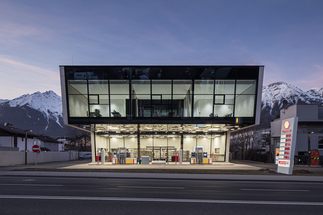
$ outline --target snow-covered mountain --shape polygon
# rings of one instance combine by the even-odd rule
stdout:
[[[24,129],[32,129],[34,132],[51,136],[63,136],[66,130],[63,124],[62,115],[62,104],[61,97],[52,91],[48,91],[43,93],[38,92],[31,94],[26,94],[12,100],[0,100],[0,123],[7,122],[12,124],[16,127]]]
[[[262,96],[262,111],[261,116],[263,123],[267,123],[280,114],[280,109],[285,108],[289,106],[297,103],[302,104],[323,104],[323,98],[322,94],[323,92],[323,88],[317,89],[318,88],[313,88],[308,91],[304,91],[290,84],[283,82],[276,82],[263,87]]]
[[[62,126],[59,121],[62,116],[62,104],[61,97],[56,94],[55,92],[51,91],[47,91],[43,93],[42,93],[38,91],[38,92],[31,94],[26,94],[14,99],[9,101],[8,103],[10,107],[22,107],[26,105],[27,106],[36,110],[37,110],[43,114],[48,123],[50,119],[53,119],[58,125],[62,127]],[[49,125],[44,129],[47,130],[48,126]]]

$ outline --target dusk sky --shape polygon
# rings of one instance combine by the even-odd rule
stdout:
[[[172,0],[119,1],[97,0],[87,1],[75,0],[71,1],[17,0],[0,0],[0,99],[12,99],[24,94],[52,90],[60,96],[59,65],[200,65],[265,65],[264,86],[273,82],[284,81],[306,91],[312,88],[323,88],[323,0],[215,0],[199,1],[185,0],[180,1]]]

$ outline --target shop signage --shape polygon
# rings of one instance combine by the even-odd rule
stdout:
[[[286,119],[282,121],[282,126],[280,140],[279,150],[275,151],[277,152],[279,151],[278,158],[278,165],[277,172],[287,174],[292,174],[293,170],[294,161],[294,157],[296,145],[296,139],[297,131],[298,119],[299,118],[296,117],[292,118]]]

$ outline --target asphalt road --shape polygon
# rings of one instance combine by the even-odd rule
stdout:
[[[320,214],[323,209],[323,183],[311,182],[282,182],[264,181],[260,182],[248,181],[169,180],[153,179],[126,179],[55,177],[28,177],[0,176],[0,214],[108,214],[272,214]]]

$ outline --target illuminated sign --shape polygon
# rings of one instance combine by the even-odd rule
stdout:
[[[286,120],[283,120],[282,123],[280,141],[281,142],[280,147],[279,153],[278,162],[277,172],[287,174],[292,174],[293,168],[294,157],[296,141],[298,119],[299,118],[295,117],[294,118],[290,118]]]
[[[288,120],[287,119],[284,123],[284,128],[287,129],[289,128],[290,124]]]
[[[290,167],[290,162],[287,160],[279,160],[278,165],[282,166],[283,167]]]

